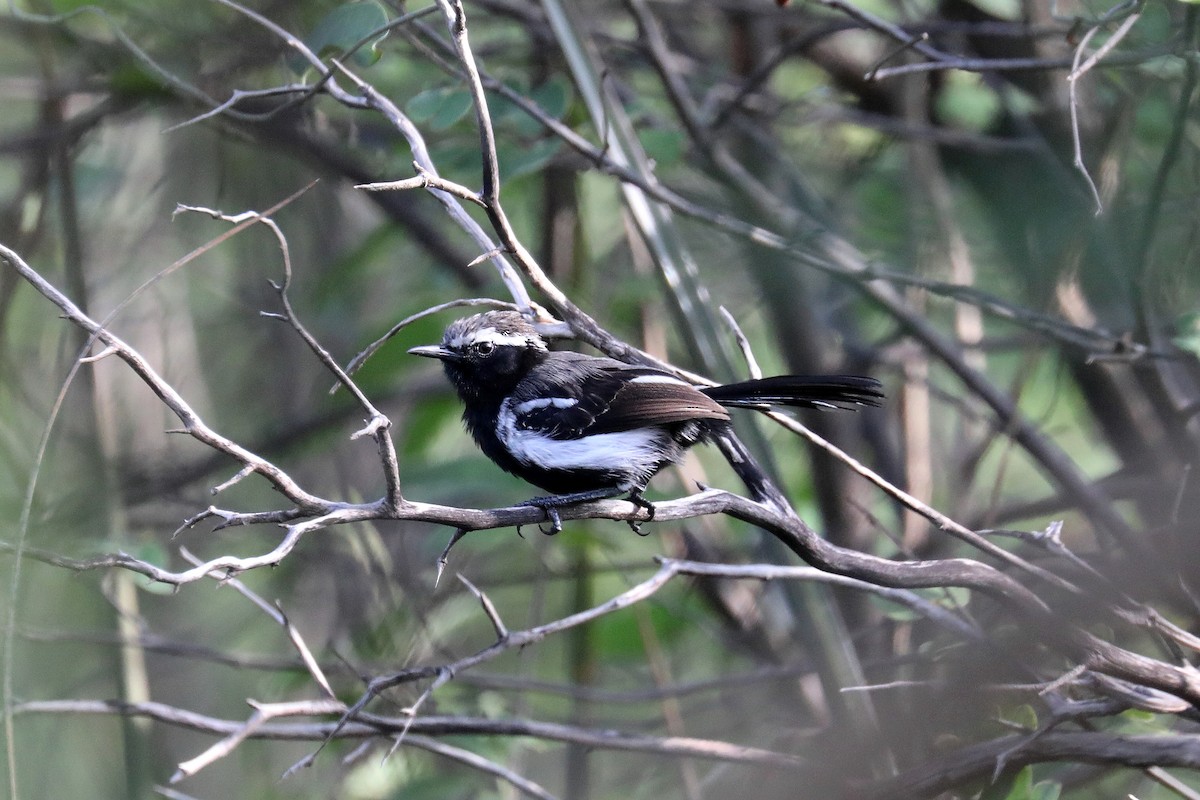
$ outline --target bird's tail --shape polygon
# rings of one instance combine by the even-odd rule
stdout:
[[[702,392],[723,406],[745,408],[764,408],[778,405],[809,408],[852,408],[856,406],[878,406],[884,396],[879,382],[872,378],[846,375],[826,376],[793,376],[785,375],[710,387],[701,387]]]

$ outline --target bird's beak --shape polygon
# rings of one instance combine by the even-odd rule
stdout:
[[[431,345],[427,346],[420,346],[412,348],[407,351],[410,354],[452,362],[460,361],[461,357],[453,351],[437,345]]]

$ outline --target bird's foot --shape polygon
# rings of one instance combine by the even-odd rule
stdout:
[[[558,509],[569,505],[612,498],[624,493],[623,489],[614,487],[568,494],[546,496],[533,498],[518,504],[518,506],[535,507],[543,510],[550,525],[549,531],[539,523],[539,530],[546,535],[554,535],[564,530]],[[647,511],[647,521],[653,520],[655,515],[655,506],[645,499],[640,488],[636,488],[628,492],[628,501]],[[640,522],[632,519],[627,521],[633,531],[639,535],[643,535]]]
[[[548,530],[539,523],[538,529],[543,535],[552,536],[560,533],[563,529],[561,518],[556,507],[551,506],[543,508],[550,526]]]
[[[647,510],[647,521],[653,521],[655,517],[656,511],[654,504],[649,501],[642,495],[641,490],[635,489],[628,496],[628,501],[638,507]],[[640,536],[646,536],[650,534],[642,532],[641,522],[631,519],[627,521],[633,532]]]
[[[548,530],[542,523],[538,523],[538,530],[544,535],[551,536],[560,533],[563,529],[562,521],[557,509],[561,504],[559,496],[533,498],[516,505],[520,507],[533,507],[540,508],[545,514],[546,520],[550,525]],[[517,532],[521,536],[521,525],[517,525]]]

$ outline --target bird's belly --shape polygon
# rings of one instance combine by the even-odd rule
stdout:
[[[642,487],[658,469],[678,458],[681,450],[667,431],[660,428],[648,428],[595,434],[573,439],[560,439],[535,430],[521,428],[511,417],[506,421],[503,414],[497,432],[504,448],[520,467],[513,472],[551,492],[577,491],[616,486],[624,488]]]
[[[582,470],[606,472],[638,472],[653,468],[662,462],[664,454],[670,454],[677,448],[667,432],[657,429],[642,429],[589,435],[576,439],[558,439],[536,431],[519,429],[514,427],[502,432],[502,439],[512,455],[523,464],[556,470]]]

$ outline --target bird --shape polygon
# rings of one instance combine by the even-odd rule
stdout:
[[[663,369],[575,352],[551,350],[533,324],[518,311],[496,310],[457,319],[446,328],[440,344],[410,348],[408,353],[439,360],[463,405],[463,424],[483,453],[502,469],[549,493],[518,504],[542,509],[553,535],[563,529],[558,509],[578,503],[622,496],[654,516],[654,505],[642,496],[650,479],[663,468],[680,460],[690,447],[730,432],[730,408],[767,409],[776,405],[812,408],[848,408],[879,405],[883,397],[880,383],[873,378],[849,375],[806,376],[784,375],[713,386],[697,386]],[[641,533],[639,523],[629,522],[635,532]]]

